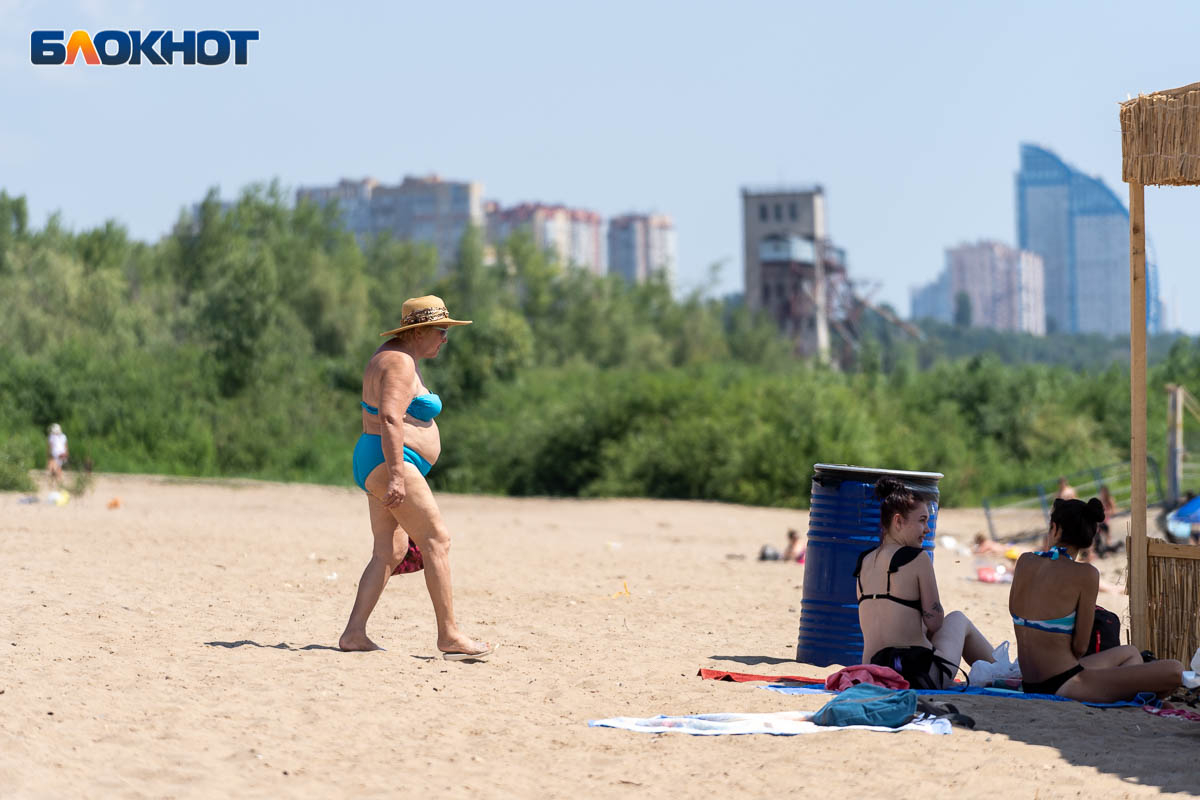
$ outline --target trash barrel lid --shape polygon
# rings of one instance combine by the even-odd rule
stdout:
[[[819,463],[814,465],[814,470],[825,473],[844,473],[846,477],[860,479],[866,476],[893,476],[918,482],[930,482],[935,483],[944,477],[944,473],[896,470],[841,464],[829,464]]]

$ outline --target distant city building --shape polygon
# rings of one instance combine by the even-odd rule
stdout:
[[[970,304],[972,326],[1041,335],[1045,333],[1045,310],[1043,288],[1043,261],[1036,253],[1017,250],[999,242],[982,241],[946,249],[946,267],[933,283],[912,291],[912,317],[916,319],[929,318],[949,323],[953,321],[959,294],[966,295]]]
[[[773,298],[779,300],[779,287],[764,281],[761,245],[767,238],[789,240],[797,238],[813,243],[827,240],[825,205],[822,186],[808,188],[777,187],[761,188],[746,188],[742,189],[745,299],[749,309],[754,310],[771,307]]]
[[[950,282],[950,271],[944,268],[932,283],[911,289],[911,319],[916,320],[929,319],[949,323],[953,321],[954,307],[954,294]]]
[[[371,195],[380,182],[370,178],[360,180],[342,179],[335,186],[301,188],[297,190],[297,200],[306,199],[318,205],[327,206],[336,202],[340,211],[341,219],[346,229],[360,235],[373,234],[373,223],[371,217]]]
[[[1020,248],[1040,254],[1044,262],[1045,298],[1048,331],[1118,335],[1129,332],[1129,217],[1125,205],[1101,180],[1080,173],[1049,150],[1029,144],[1020,145],[1020,169],[1016,176],[1017,238]],[[1161,330],[1162,318],[1155,265],[1147,261],[1147,328],[1151,333]]]
[[[669,285],[673,285],[677,255],[675,230],[670,216],[659,214],[631,214],[610,218],[607,237],[608,249],[608,272],[622,276],[628,283],[641,283],[653,274],[663,272]]]
[[[190,218],[187,223],[190,227],[192,234],[195,235],[200,230],[204,201],[197,203],[193,203],[190,210]],[[223,216],[234,211],[239,203],[235,200],[231,201],[221,200],[218,198],[214,198],[216,211],[218,212],[218,216]]]
[[[797,354],[827,362],[830,356],[830,323],[831,317],[843,336],[849,333],[844,324],[845,309],[840,307],[830,314],[835,301],[848,288],[844,251],[825,242],[815,242],[798,235],[767,234],[760,242],[757,253],[764,301],[760,307],[771,316],[784,334],[795,341]]]
[[[537,203],[525,203],[506,209],[492,203],[487,206],[487,227],[489,241],[499,244],[517,230],[527,230],[539,248],[552,250],[559,260],[586,269],[596,275],[603,275],[605,271],[603,251],[603,217],[594,211]]]
[[[743,217],[745,302],[749,309],[766,311],[784,333],[794,340],[797,354],[829,364],[833,354],[830,328],[836,330],[839,340],[837,362],[846,364],[858,344],[861,310],[867,305],[854,295],[847,271],[845,251],[833,245],[828,234],[824,193],[821,186],[809,188],[779,187],[742,188]]]
[[[427,177],[406,176],[399,185],[384,185],[370,178],[359,181],[343,180],[333,187],[303,187],[297,190],[297,201],[306,200],[322,205],[337,201],[344,225],[362,241],[387,232],[398,239],[433,244],[437,250],[440,268],[444,270],[456,260],[459,242],[469,226],[485,228],[481,183],[447,181],[434,174]]]

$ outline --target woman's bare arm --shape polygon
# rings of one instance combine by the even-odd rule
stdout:
[[[1077,602],[1075,628],[1072,638],[1072,651],[1077,658],[1082,656],[1086,653],[1091,642],[1091,636],[1094,625],[1095,611],[1099,582],[1099,572],[1089,564],[1078,565],[1086,569],[1083,585]]]
[[[936,633],[943,625],[945,614],[940,602],[940,598],[932,563],[923,552],[913,563],[918,571],[918,584],[922,609],[922,621],[929,635]]]
[[[415,362],[410,355],[393,351],[381,353],[379,382],[380,392],[379,419],[381,427],[382,449],[389,473],[388,490],[383,500],[384,506],[393,507],[402,502],[405,496],[402,471],[404,439],[403,430],[403,420],[406,410],[414,395]]]

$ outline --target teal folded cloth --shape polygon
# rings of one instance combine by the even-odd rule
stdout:
[[[915,717],[917,705],[917,692],[911,689],[895,690],[873,684],[862,683],[843,690],[813,715],[812,722],[820,725],[841,727],[861,725],[895,728],[905,725]]]

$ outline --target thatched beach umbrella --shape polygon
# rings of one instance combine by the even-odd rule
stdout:
[[[1146,534],[1146,296],[1144,190],[1145,185],[1200,185],[1200,82],[1179,88],[1140,96],[1120,104],[1124,180],[1130,185],[1130,230],[1131,464],[1132,482],[1130,543],[1128,547],[1131,639],[1138,649],[1151,649],[1161,657],[1173,657],[1187,662],[1200,640],[1200,616],[1197,612],[1200,587],[1200,547],[1172,545],[1156,541],[1148,542]]]

